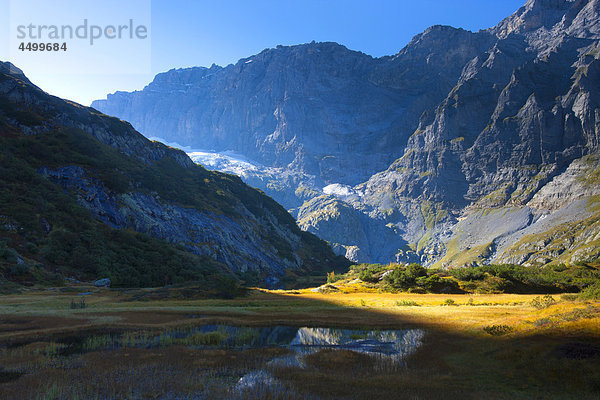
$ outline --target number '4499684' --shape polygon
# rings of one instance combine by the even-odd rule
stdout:
[[[26,43],[22,42],[19,46],[19,50],[24,51],[31,51],[35,52],[40,51],[67,51],[67,46],[66,42],[62,43],[40,43],[30,42]]]

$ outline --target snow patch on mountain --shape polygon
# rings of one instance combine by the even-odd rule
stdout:
[[[168,146],[181,149],[187,153],[187,154],[194,162],[203,166],[207,169],[231,173],[242,176],[247,172],[252,171],[252,172],[265,171],[269,169],[257,163],[252,162],[245,157],[233,151],[216,152],[211,150],[207,150],[197,149],[174,142],[169,142],[161,138],[153,137],[150,140],[158,141]]]

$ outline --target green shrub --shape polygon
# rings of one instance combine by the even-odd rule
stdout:
[[[579,297],[585,300],[596,300],[600,299],[600,283],[596,283],[594,284],[589,286],[582,290]]]
[[[456,268],[449,271],[450,274],[456,278],[462,281],[476,281],[485,279],[485,274],[480,268],[474,267],[465,267],[463,268]]]
[[[396,267],[393,271],[386,275],[385,280],[390,286],[394,289],[406,290],[416,285],[416,281],[414,277],[412,277],[405,273],[404,268]]]
[[[365,282],[372,283],[376,283],[380,280],[378,278],[374,277],[374,271],[370,269],[364,269],[366,270],[362,270],[359,274],[359,279]]]
[[[228,299],[232,299],[238,296],[245,294],[245,289],[239,286],[236,280],[230,277],[226,276],[216,277],[216,284],[217,296],[221,298]]]
[[[410,263],[406,268],[406,273],[410,276],[414,277],[415,278],[423,276],[427,276],[427,269],[420,265],[421,264],[414,263]]]
[[[398,266],[387,275],[386,276],[386,281],[393,289],[407,290],[410,288],[417,286],[417,278],[423,277],[427,277],[427,270],[419,264],[414,263],[404,267]]]
[[[4,247],[0,249],[0,260],[3,260],[9,263],[15,263],[17,262],[17,258],[14,250]]]
[[[535,308],[537,309],[541,309],[546,308],[556,303],[556,300],[550,295],[546,295],[542,297],[538,296],[533,299],[530,304]]]
[[[30,266],[24,263],[20,263],[14,265],[10,268],[9,273],[12,276],[22,276],[28,274],[30,271]]]
[[[29,253],[33,254],[37,254],[39,250],[38,246],[34,243],[30,242],[28,242],[25,244],[25,248]]]
[[[435,293],[451,293],[455,294],[461,292],[458,282],[453,279],[448,279],[442,278],[437,275],[433,275],[426,278],[419,282],[422,287],[428,292]]]
[[[340,277],[336,277],[335,272],[336,271],[332,271],[327,273],[327,283],[333,283],[340,279],[338,278]]]
[[[396,306],[421,306],[421,304],[415,301],[411,300],[400,300],[395,302]]]
[[[577,294],[565,294],[561,295],[561,300],[564,301],[574,301],[578,300],[580,296]]]
[[[505,335],[512,332],[513,328],[507,325],[490,325],[484,327],[483,330],[487,333],[493,336],[500,336]]]
[[[452,299],[451,298],[444,300],[444,301],[443,305],[450,306],[456,305],[455,301]]]
[[[489,265],[465,268],[456,268],[448,271],[450,275],[461,281],[464,288],[478,293],[498,293],[502,292],[521,293],[549,293],[576,292],[600,280],[600,270],[587,263],[567,267],[563,264],[546,266],[539,268],[508,264],[496,265]]]

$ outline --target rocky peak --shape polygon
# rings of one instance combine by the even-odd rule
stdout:
[[[495,27],[488,30],[501,39],[507,38],[510,34],[527,34],[542,28],[549,30],[554,26],[563,20],[564,16],[572,7],[577,8],[581,7],[581,3],[585,3],[587,0],[529,0],[527,3],[513,14],[502,21]]]
[[[239,60],[235,65],[227,67],[237,74],[249,75],[258,78],[279,76],[289,79],[310,80],[323,77],[324,71],[332,79],[354,79],[365,74],[367,65],[372,61],[372,57],[361,52],[351,50],[342,45],[332,42],[312,42],[304,44],[289,46],[278,46],[274,48],[266,49],[256,55]]]
[[[18,68],[9,62],[4,62],[0,61],[0,94],[6,94],[14,91],[15,87],[19,86],[26,86],[30,88],[33,88],[38,91],[42,91],[37,87],[24,75],[23,71]]]
[[[505,39],[512,35],[524,35],[532,49],[552,51],[555,46],[565,37],[585,39],[600,39],[600,0],[530,0],[514,14],[504,20],[495,27],[489,29],[488,31],[500,39]]]
[[[214,64],[210,68],[202,67],[197,67],[177,69],[172,69],[166,72],[157,74],[153,81],[148,86],[149,89],[156,90],[162,90],[171,89],[174,87],[189,84],[187,83],[198,81],[217,72],[223,68]]]
[[[395,57],[399,56],[420,47],[432,50],[441,44],[445,44],[448,40],[448,36],[452,36],[456,37],[473,35],[473,33],[460,28],[456,28],[445,25],[433,25],[421,33],[414,36],[406,47],[398,53]]]
[[[19,76],[23,79],[27,79],[21,70],[9,62],[4,62],[0,61],[0,73],[3,74],[9,74],[15,76]]]
[[[569,13],[565,15],[563,26],[566,31],[569,35],[581,38],[596,39],[600,38],[600,1],[596,0],[579,0]]]

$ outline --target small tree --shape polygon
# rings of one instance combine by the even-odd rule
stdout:
[[[334,283],[336,280],[335,272],[333,271],[328,273],[327,274],[327,283]]]

